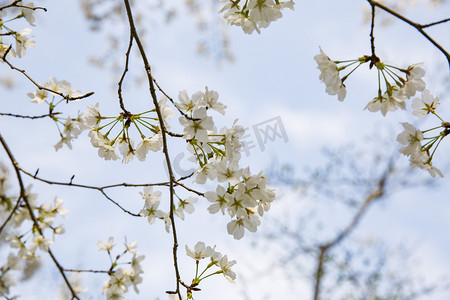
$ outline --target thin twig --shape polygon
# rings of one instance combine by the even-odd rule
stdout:
[[[73,183],[71,179],[69,182],[61,182],[53,181],[41,178],[37,176],[37,171],[35,174],[31,174],[31,173],[25,170],[20,167],[18,167],[20,171],[33,178],[37,180],[51,185],[55,185],[70,186],[88,189],[91,189],[99,191],[104,197],[122,210],[130,215],[137,217],[141,217],[139,216],[141,215],[133,213],[129,211],[123,207],[109,196],[108,196],[104,190],[105,189],[118,186],[133,186],[129,184],[120,184],[112,186],[102,187],[92,186],[80,184]],[[134,185],[137,186],[145,186],[143,185]]]
[[[171,102],[181,115],[183,115],[186,119],[193,120],[198,120],[200,119],[195,119],[189,116],[184,112],[178,108],[178,107],[172,98],[163,90],[157,82],[155,78],[152,77],[154,83],[160,92]],[[168,134],[170,135],[169,131]]]
[[[72,269],[68,269],[64,268],[65,273],[66,272],[83,273],[103,273],[110,274],[111,272],[112,271],[104,270],[88,270]]]
[[[126,57],[124,70],[122,75],[118,84],[118,90],[119,104],[121,108],[127,116],[131,115],[131,113],[127,110],[125,109],[123,101],[122,92],[122,87],[125,76],[128,70],[129,60],[130,52],[132,47],[133,41],[133,37],[130,33],[130,38],[128,48],[126,52],[125,57]]]
[[[430,42],[444,54],[448,62],[450,68],[450,53],[447,51],[438,43],[423,30],[423,28],[428,27],[433,25],[433,23],[426,25],[422,25],[414,22],[395,11],[388,7],[376,1],[371,0],[367,0],[370,4],[370,5],[378,7],[383,10],[397,18],[405,22],[415,28]],[[446,20],[438,21],[441,23],[448,21],[447,18]]]
[[[1,113],[0,111],[0,115],[3,116],[9,116],[18,118],[35,119],[39,119],[47,117],[53,118],[53,116],[60,114],[62,113],[60,112],[59,112],[48,114],[36,116],[18,115],[19,114],[5,113]]]
[[[204,196],[204,193],[202,193],[191,188],[190,188],[183,184],[177,181],[175,181],[176,185],[178,185],[191,192],[196,194],[200,196]]]
[[[7,8],[11,7],[15,7],[17,4],[18,3],[22,1],[23,0],[16,0],[11,3],[2,7],[0,7],[0,11]]]
[[[2,10],[10,7],[14,7],[25,8],[29,9],[34,10],[40,9],[46,12],[47,12],[47,9],[43,7],[31,7],[26,5],[18,4],[23,0],[16,0],[11,3],[7,5],[0,7],[0,11],[2,11]]]
[[[448,19],[445,19],[438,21],[423,25],[421,25],[421,28],[425,28],[433,26],[444,23],[450,21],[450,18],[446,18]]]

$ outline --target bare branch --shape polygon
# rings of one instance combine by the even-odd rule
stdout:
[[[33,119],[39,119],[48,117],[52,118],[56,115],[62,114],[59,112],[46,114],[44,115],[35,116],[21,115],[9,113],[1,113],[0,111],[0,115],[3,116],[9,116],[18,118]]]
[[[433,23],[426,25],[422,25],[414,22],[388,7],[376,1],[370,0],[366,0],[371,4],[369,5],[378,7],[383,10],[395,17],[405,22],[415,28],[430,42],[444,54],[448,62],[450,68],[450,53],[448,52],[438,43],[423,30],[423,28],[432,26],[441,23],[446,22],[449,20],[447,19],[435,23],[434,25]]]
[[[423,25],[420,26],[423,28],[425,28],[433,26],[444,23],[450,21],[450,18],[446,18],[448,19],[445,19],[438,21]]]
[[[126,58],[124,70],[122,75],[118,84],[118,89],[119,105],[126,115],[131,115],[129,111],[125,109],[122,96],[122,87],[125,76],[128,70],[129,60],[130,52],[132,47],[133,41],[133,37],[130,33],[130,38],[128,48],[125,55]]]
[[[124,184],[119,184],[102,187],[93,186],[73,183],[73,178],[68,182],[61,182],[53,181],[41,178],[37,176],[37,171],[34,175],[18,166],[19,170],[29,176],[37,180],[51,185],[55,185],[70,186],[88,189],[98,190],[104,197],[115,205],[119,207],[120,209],[128,214],[137,217],[141,215],[133,213],[129,211],[123,207],[109,196],[108,196],[104,190],[109,188],[121,186],[144,186],[163,185],[167,185],[167,183],[153,184],[135,184],[137,185],[122,183]]]

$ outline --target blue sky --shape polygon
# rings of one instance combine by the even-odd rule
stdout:
[[[264,152],[256,148],[243,160],[255,173],[267,167],[275,157],[280,163],[291,163],[298,171],[306,165],[319,166],[323,160],[320,150],[325,146],[334,148],[352,142],[359,143],[369,134],[378,131],[394,136],[401,130],[400,121],[416,122],[409,112],[397,112],[386,117],[362,110],[377,91],[375,73],[362,70],[347,80],[348,96],[343,103],[326,94],[313,58],[319,51],[319,46],[333,59],[351,59],[370,53],[369,24],[364,24],[362,10],[367,4],[363,1],[298,2],[295,11],[286,11],[283,17],[259,34],[246,35],[237,27],[227,28],[235,61],[218,64],[196,54],[195,49],[199,37],[192,18],[182,4],[174,1],[167,4],[178,8],[178,15],[171,24],[146,23],[146,45],[154,76],[174,99],[185,88],[190,95],[206,86],[219,92],[219,100],[228,106],[226,116],[217,123],[230,126],[236,118],[245,128],[279,116],[282,121],[289,141],[278,140],[268,145]],[[70,189],[33,183],[41,201],[52,201],[55,195],[65,200],[65,205],[71,212],[65,221],[67,233],[58,239],[54,248],[64,265],[76,268],[107,268],[107,256],[97,251],[97,240],[105,241],[113,235],[118,243],[126,235],[129,241],[138,240],[140,252],[146,255],[144,282],[139,296],[130,293],[129,299],[153,299],[173,287],[173,273],[171,265],[171,240],[160,221],[151,226],[145,220],[128,217],[95,192],[78,189]],[[89,30],[77,1],[46,1],[47,13],[40,12],[33,33],[36,44],[23,59],[13,61],[39,82],[45,82],[51,77],[70,81],[73,88],[86,92],[95,91],[94,97],[63,107],[73,116],[89,104],[100,103],[102,111],[112,114],[119,112],[116,87],[117,78],[110,70],[93,68],[88,61],[88,55],[108,52],[106,37]],[[414,254],[421,263],[414,272],[433,281],[450,268],[448,235],[448,163],[444,154],[450,149],[444,140],[435,163],[447,176],[437,180],[442,186],[432,190],[418,188],[401,191],[372,209],[356,234],[377,236],[394,244],[399,241],[421,245]],[[23,167],[28,170],[39,170],[42,177],[65,181],[75,174],[76,182],[97,185],[122,182],[147,182],[165,179],[160,153],[144,163],[136,161],[124,166],[119,162],[106,162],[98,158],[85,133],[80,136],[71,151],[65,148],[55,153],[53,146],[58,140],[57,131],[49,120],[25,121],[2,117],[0,121],[1,132]],[[288,299],[302,294],[306,300],[310,294],[308,281],[300,276],[293,287],[277,269],[274,276],[256,280],[258,270],[271,261],[274,257],[250,246],[250,242],[259,236],[247,232],[243,240],[236,241],[226,233],[227,218],[208,214],[206,201],[200,201],[195,213],[178,224],[180,241],[179,253],[183,279],[193,272],[194,263],[184,255],[184,244],[192,246],[200,240],[237,260],[236,272],[247,279],[233,285],[218,277],[207,281],[195,299],[244,299],[244,289],[251,299]],[[377,53],[384,59],[402,66],[425,61],[426,79],[429,88],[441,97],[443,111],[447,108],[445,92],[448,87],[448,66],[443,56],[410,27],[396,21],[389,26],[376,28]],[[0,88],[2,111],[19,113],[46,112],[30,102],[26,94],[35,88],[18,74],[13,74],[18,88],[11,91]],[[149,98],[145,84],[138,86],[128,80],[124,95],[131,108],[138,110],[147,107]],[[414,7],[407,11],[412,18],[425,22],[447,17],[448,4],[438,10],[423,6]],[[138,189],[119,189],[112,195],[134,212],[142,208]],[[36,296],[36,284],[44,291],[54,291],[52,281],[36,281],[20,291],[26,299],[42,299],[41,295]],[[285,192],[292,200],[274,202],[273,215],[278,217],[299,196]],[[94,274],[85,277],[90,290],[99,292],[105,278]],[[444,39],[449,33],[448,24],[431,31],[450,49],[450,43]],[[124,53],[127,41],[127,31],[118,27],[115,32],[125,41],[118,53]],[[183,143],[171,143],[172,154],[185,152]],[[134,57],[132,63],[136,77],[142,72],[140,62]],[[58,277],[50,266],[43,273]],[[3,64],[2,75],[11,72]],[[124,55],[113,56],[120,64]],[[432,299],[446,299],[444,295]]]

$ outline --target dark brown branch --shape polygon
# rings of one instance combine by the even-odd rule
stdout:
[[[167,134],[173,137],[182,137],[185,135],[182,134],[174,133],[170,131],[167,131]]]
[[[37,10],[39,9],[44,11],[47,12],[47,9],[44,7],[32,7],[24,5],[15,5],[15,7],[24,8],[30,9],[33,10]]]
[[[133,37],[130,33],[130,38],[128,48],[126,52],[125,57],[126,57],[124,70],[122,75],[118,84],[118,90],[119,104],[124,113],[128,116],[132,114],[127,110],[125,109],[123,101],[122,92],[122,87],[125,76],[128,70],[129,60],[130,52],[132,47],[133,41]]]
[[[16,0],[11,3],[2,7],[0,7],[0,11],[7,8],[11,7],[15,7],[18,3],[22,1],[23,0]]]
[[[53,116],[60,114],[61,114],[61,112],[51,113],[43,115],[35,116],[20,115],[16,114],[6,113],[1,113],[0,111],[0,115],[3,116],[9,116],[18,118],[33,119],[39,119],[47,117],[53,118]]]
[[[177,181],[175,181],[176,185],[178,185],[182,187],[188,191],[189,191],[198,195],[199,196],[204,196],[204,193],[202,193],[190,188],[183,184]]]
[[[401,15],[397,12],[382,4],[376,1],[370,0],[366,0],[371,4],[369,5],[378,7],[383,10],[395,17],[403,21],[413,27],[421,33],[424,37],[444,54],[448,62],[450,68],[450,53],[448,52],[438,43],[423,30],[423,28],[431,26],[433,26],[429,24],[427,25],[422,25],[414,22],[407,18]],[[442,20],[441,23],[442,23],[447,20]]]
[[[16,0],[11,3],[2,7],[0,7],[0,11],[7,8],[11,7],[28,8],[26,9],[36,10],[40,9],[46,12],[47,12],[47,9],[43,7],[32,7],[25,5],[17,4],[19,3],[23,0]]]
[[[171,102],[181,115],[182,115],[186,118],[190,120],[196,120],[189,116],[184,112],[178,108],[175,104],[174,99],[169,96],[168,95],[159,85],[156,80],[152,77],[154,83],[160,92]],[[169,131],[168,133],[170,135],[171,135]]]
[[[450,18],[446,18],[448,19],[445,19],[438,21],[423,25],[421,25],[421,28],[425,28],[433,26],[444,23],[450,21]]]
[[[177,252],[178,245],[174,214],[174,191],[175,179],[172,168],[167,143],[167,131],[158,101],[154,84],[154,80],[151,72],[151,68],[145,51],[138,34],[135,26],[129,0],[124,0],[126,10],[130,28],[130,33],[135,40],[142,58],[146,72],[151,96],[159,120],[163,143],[163,150],[169,174],[169,183],[170,205],[169,217],[170,217],[172,227],[173,243],[173,260],[176,278],[176,290],[175,292],[181,299],[180,286],[181,281],[178,267]]]
[[[375,53],[375,40],[374,36],[375,18],[375,6],[371,4],[371,27],[370,34],[371,54],[371,61],[369,67],[372,68],[375,64],[375,63],[379,61]]]
[[[110,274],[111,272],[112,271],[106,270],[88,270],[72,269],[68,269],[64,268],[65,273],[66,272],[83,273],[103,273]]]
[[[0,142],[5,150],[14,168],[20,188],[20,195],[19,199],[23,199],[32,220],[34,227],[41,236],[44,237],[43,233],[41,229],[38,221],[29,202],[28,197],[20,172],[20,168],[18,163],[15,159],[5,140],[0,133]],[[65,274],[64,269],[58,261],[49,247],[48,248],[48,253],[59,271],[64,280],[72,295],[72,299],[76,299],[80,300],[67,278]]]
[[[37,171],[34,175],[20,167],[18,167],[20,171],[33,178],[37,180],[51,185],[55,185],[70,186],[88,189],[91,189],[99,191],[104,197],[115,205],[117,206],[123,211],[131,215],[136,217],[140,217],[140,215],[138,214],[133,213],[127,210],[118,203],[108,196],[104,190],[108,188],[120,186],[147,186],[145,185],[141,185],[121,184],[113,185],[102,187],[92,186],[80,184],[73,183],[71,179],[69,182],[61,182],[53,181],[41,178],[37,176]],[[157,184],[152,184],[155,185]]]

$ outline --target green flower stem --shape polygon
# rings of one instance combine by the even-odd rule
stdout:
[[[122,128],[115,138],[111,141],[110,145],[113,145],[117,139],[118,138],[123,134],[124,130],[124,128]]]
[[[438,137],[438,142],[435,147],[432,153],[431,154],[429,159],[428,162],[432,162],[431,161],[439,145],[443,139],[445,137],[442,135],[440,135],[439,139]]]
[[[392,87],[390,83],[388,81],[383,70],[380,70],[383,76],[385,83],[387,91],[389,96],[392,96]]]
[[[195,279],[198,279],[198,272],[199,260],[196,260],[196,268],[195,275]]]
[[[446,122],[435,112],[433,110],[431,113],[437,117],[444,123]]]
[[[359,67],[364,63],[360,62],[357,66],[346,75],[340,80],[343,82],[344,82],[350,74],[351,74]],[[357,60],[356,62],[358,62]]]
[[[406,74],[406,70],[392,65],[385,64],[385,66],[396,69],[402,72],[405,72]]]
[[[224,273],[222,272],[224,271],[220,270],[205,276],[206,277],[200,278],[199,277],[199,281],[203,280],[209,277],[214,275]]]
[[[377,68],[378,74],[377,73],[378,77],[378,96],[381,100],[382,96],[381,85],[380,72],[382,72],[378,69]]]
[[[443,126],[439,126],[425,130],[422,131],[422,133],[424,133],[437,129],[441,128]],[[427,139],[426,137],[425,139]]]
[[[430,140],[430,141],[423,145],[422,148],[423,149],[431,149],[439,137],[440,136],[436,136],[436,137],[429,138]]]
[[[119,121],[117,117],[114,117],[114,120],[109,123],[106,124],[102,126],[97,128],[98,132],[99,131],[108,126],[114,123],[116,123]],[[114,127],[115,124],[112,126]],[[105,118],[106,120],[106,117]]]
[[[149,110],[135,115],[140,116],[147,113],[154,112],[155,112],[155,109],[151,109],[153,110]]]
[[[136,121],[140,123],[142,125],[148,129],[153,132],[155,132],[155,126],[152,124],[140,119],[136,119]]]
[[[394,72],[388,68],[385,68],[385,70],[388,74],[395,82],[398,86],[402,86],[402,83],[398,81],[398,80],[402,81],[403,79],[402,77],[398,75]],[[397,79],[393,76],[395,75],[397,78]]]
[[[358,60],[353,60],[352,62],[347,65],[339,67],[338,69],[337,67],[338,71],[339,71],[343,70],[348,67],[360,61]]]
[[[143,139],[145,136],[141,131],[139,127],[136,123],[135,119],[131,119],[131,121],[134,125],[140,134]]]
[[[112,130],[119,122],[118,118],[117,120],[110,123],[114,123],[111,127],[106,133],[104,136],[108,136]],[[123,130],[124,129],[120,130],[123,131]]]

